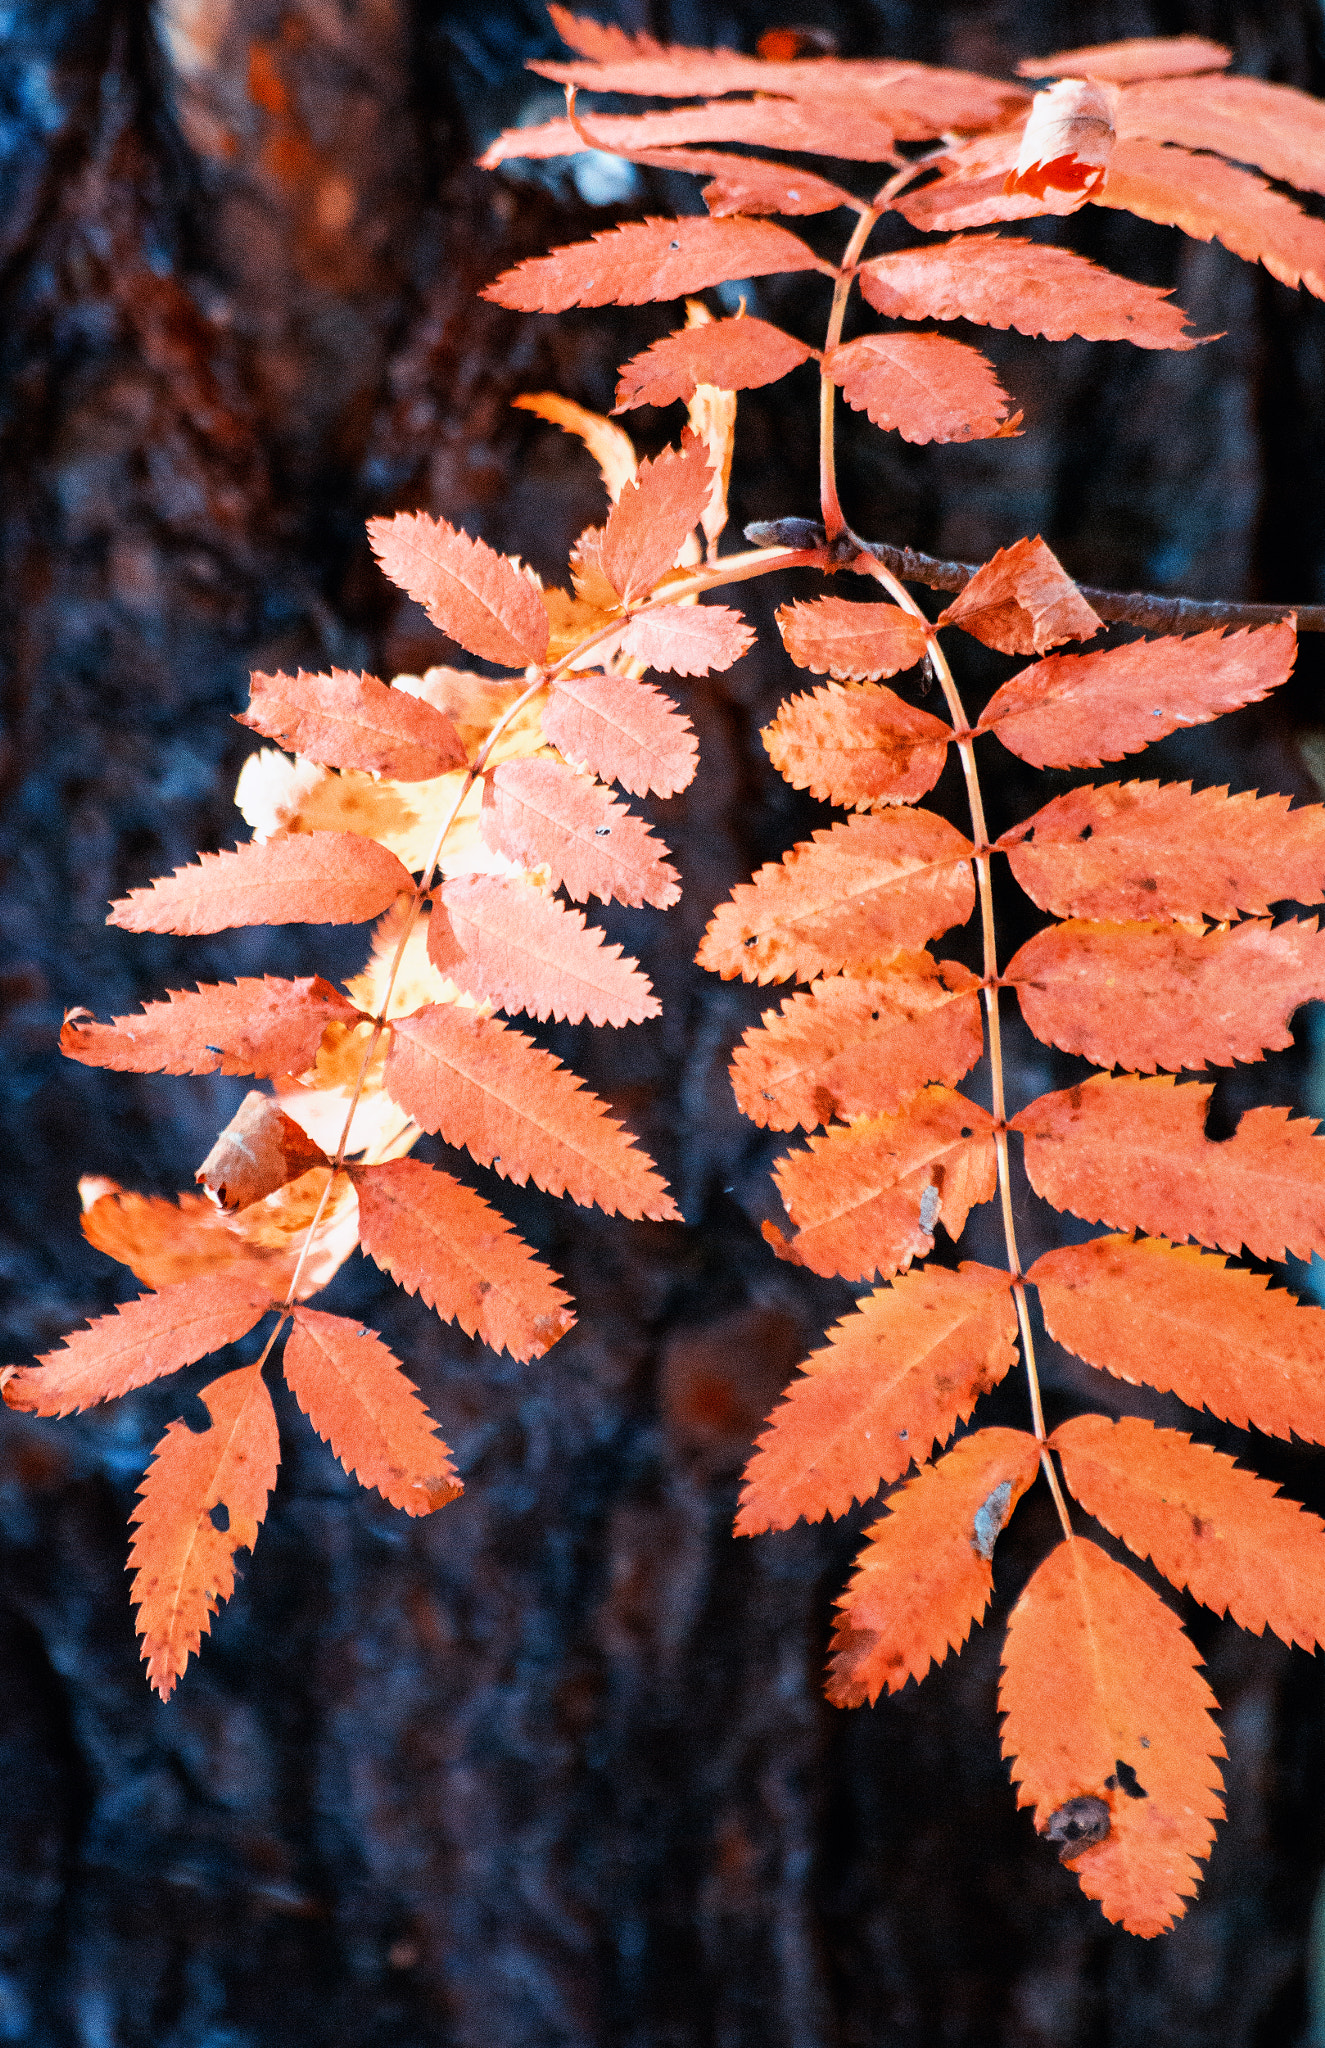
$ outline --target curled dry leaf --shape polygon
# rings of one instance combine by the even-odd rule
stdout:
[[[664,857],[667,850],[641,819],[613,799],[603,786],[554,761],[532,760],[504,764],[488,779],[482,827],[488,843],[528,868],[546,864],[575,900],[582,902],[593,896],[638,907],[646,903],[665,910],[680,899],[679,876]]]
[[[583,915],[520,880],[465,876],[446,885],[442,896],[457,954],[437,961],[439,968],[467,993],[510,1012],[524,1010],[537,1019],[620,1026],[662,1014],[646,974],[595,926],[587,926]],[[430,942],[439,925],[436,908],[428,926]]]
[[[876,681],[910,668],[925,658],[928,643],[923,621],[894,604],[858,602],[831,596],[779,607],[776,618],[787,652],[799,666],[843,680]]]
[[[939,627],[956,624],[986,645],[1008,654],[1044,653],[1065,641],[1089,639],[1102,629],[1102,623],[1041,537],[1022,539],[1000,551],[979,569],[937,621]]]
[[[605,781],[615,781],[632,794],[669,797],[691,784],[698,765],[698,745],[689,720],[658,688],[617,674],[562,675],[543,708],[542,721],[545,735],[576,768],[585,768]]]
[[[574,306],[633,305],[681,297],[723,282],[780,273],[829,269],[802,240],[785,229],[766,221],[689,217],[681,219],[650,219],[597,233],[591,241],[557,248],[545,256],[529,258],[501,275],[481,296],[513,310],[559,312]]]
[[[293,1310],[293,1328],[284,1348],[283,1373],[303,1412],[349,1473],[410,1515],[424,1515],[452,1501],[463,1491],[451,1455],[400,1362],[376,1333],[346,1318],[300,1307]]]
[[[1025,192],[1038,199],[1059,198],[1058,210],[1069,210],[1060,203],[1065,198],[1079,206],[1104,186],[1115,143],[1114,114],[1118,97],[1116,89],[1098,79],[1063,78],[1036,95],[1019,146],[1016,163],[1006,182],[1007,193]]]
[[[771,1415],[745,1470],[736,1532],[748,1535],[847,1513],[855,1500],[865,1501],[949,1438],[959,1422],[968,1419],[979,1397],[1002,1380],[1017,1361],[1015,1313],[1007,1274],[968,1261],[955,1273],[936,1267],[915,1269],[867,1296],[857,1310],[829,1331],[825,1347],[812,1354]]]
[[[288,981],[268,977],[168,993],[167,1001],[148,1004],[140,1017],[116,1017],[110,1025],[97,1024],[80,1011],[69,1013],[59,1039],[62,1053],[82,1063],[120,1071],[273,1076],[300,1073],[312,1063],[328,1023],[354,1024],[360,1011],[320,976],[315,975]]]
[[[620,367],[616,411],[621,412],[643,405],[662,406],[691,398],[698,385],[708,384],[732,392],[774,383],[810,358],[816,352],[773,325],[751,316],[734,316],[667,335]]]
[[[196,1178],[224,1209],[240,1209],[254,1203],[316,1166],[328,1165],[326,1155],[268,1096],[251,1090],[198,1169]]]
[[[554,392],[523,393],[511,401],[513,407],[533,413],[552,424],[578,436],[597,463],[611,502],[616,504],[625,486],[635,475],[637,459],[634,447],[628,435],[611,421]]]
[[[945,722],[910,704],[882,684],[865,684],[848,688],[833,682],[814,691],[783,700],[777,718],[761,734],[772,762],[789,783],[833,804],[860,809],[915,802],[936,784],[945,766],[952,730]]]
[[[432,779],[465,766],[465,751],[451,721],[422,699],[390,688],[372,676],[333,669],[328,675],[311,675],[301,670],[295,675],[252,673],[249,709],[235,716],[240,723],[321,764],[370,772],[408,782]]]
[[[250,925],[292,923],[353,923],[379,915],[401,890],[412,887],[410,875],[393,853],[373,840],[350,833],[312,832],[214,854],[203,854],[196,865],[186,865],[113,903],[106,922],[134,932],[166,932],[190,936]]]
[[[869,335],[832,349],[825,359],[828,373],[853,408],[865,411],[874,425],[898,431],[904,440],[915,443],[953,443],[1017,432],[1020,415],[1009,419],[1010,401],[989,361],[975,349],[944,335],[899,333]]]
[[[486,543],[427,515],[399,513],[390,519],[376,518],[367,523],[372,548],[385,574],[425,608],[434,624],[474,655],[512,668],[542,661],[548,647],[548,621],[538,590],[508,557],[496,553]]]

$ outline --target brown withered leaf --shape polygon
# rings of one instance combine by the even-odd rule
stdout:
[[[269,1096],[251,1090],[197,1171],[196,1178],[224,1209],[244,1209],[315,1167],[328,1165],[327,1156]]]
[[[1065,641],[1089,639],[1102,629],[1102,623],[1041,537],[1021,539],[1008,548],[1000,550],[981,568],[939,618],[938,626],[957,625],[986,645],[1008,654],[1043,653]]]

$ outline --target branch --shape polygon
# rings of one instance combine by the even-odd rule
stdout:
[[[1111,624],[1127,624],[1166,632],[1192,631],[1225,625],[1257,625],[1295,616],[1298,632],[1325,632],[1325,605],[1299,606],[1212,601],[1138,593],[1122,593],[1078,586],[1082,595],[1102,619]],[[872,556],[901,578],[947,592],[960,592],[976,573],[977,565],[946,561],[909,549],[864,539],[847,529],[833,552],[836,567],[853,567],[852,550]],[[817,523],[799,518],[754,523],[745,529],[745,537],[755,546],[783,544],[803,548],[825,545],[824,530]]]

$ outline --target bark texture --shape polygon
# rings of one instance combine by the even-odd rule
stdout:
[[[994,1724],[999,1622],[923,1686],[873,1710],[834,1712],[819,1691],[832,1604],[864,1520],[738,1543],[729,1535],[736,1474],[764,1412],[849,1291],[778,1266],[759,1236],[777,1144],[739,1120],[724,1072],[731,1042],[770,998],[706,978],[689,963],[713,901],[822,817],[773,775],[757,731],[797,679],[772,636],[759,653],[686,692],[705,749],[699,781],[666,814],[687,888],[678,911],[606,919],[647,964],[666,1015],[627,1032],[546,1031],[637,1126],[678,1191],[687,1227],[623,1225],[501,1187],[501,1205],[569,1278],[582,1321],[543,1362],[519,1368],[466,1342],[356,1259],[326,1305],[369,1318],[413,1369],[461,1462],[465,1499],[417,1525],[355,1487],[286,1401],[281,1486],[247,1575],[169,1708],[150,1699],[137,1663],[124,1574],[127,1512],[152,1444],[213,1367],[64,1424],[0,1422],[0,2041],[61,2048],[931,2048],[1246,2048],[1308,2040],[1307,1931],[1325,1840],[1319,1665],[1195,1613],[1230,1743],[1229,1810],[1202,1898],[1170,1939],[1145,1945],[1106,1926],[1012,1804]],[[498,268],[607,224],[621,205],[681,202],[661,174],[525,165],[488,177],[471,159],[501,125],[557,111],[557,94],[520,67],[557,44],[532,0],[15,0],[0,30],[12,86],[0,113],[0,603],[6,616],[0,797],[0,1248],[7,1356],[20,1361],[132,1290],[76,1230],[80,1171],[163,1191],[185,1186],[246,1084],[111,1076],[59,1061],[55,1037],[67,1005],[121,1013],[167,988],[242,973],[354,970],[355,937],[300,929],[179,942],[106,929],[105,901],[243,830],[231,806],[248,669],[365,665],[383,676],[446,656],[438,637],[376,574],[362,531],[371,513],[428,508],[555,573],[602,501],[587,457],[508,401],[551,385],[606,410],[617,365],[668,328],[667,308],[527,319],[476,298]],[[1325,313],[1224,253],[1113,215],[1090,215],[1075,245],[1177,295],[1218,347],[1182,355],[982,337],[1028,415],[1024,439],[922,451],[847,420],[842,493],[860,532],[966,562],[1039,530],[1087,583],[1211,598],[1325,599]],[[812,14],[844,51],[1004,70],[1017,54],[1128,34],[1198,32],[1231,40],[1245,69],[1322,92],[1321,15],[1311,0],[1006,1],[825,0]],[[1309,647],[1291,700],[1167,742],[1154,771],[1308,795],[1322,661]],[[743,401],[734,524],[815,511],[814,404],[788,416],[764,393]],[[625,0],[619,19],[675,39],[746,47],[796,6]],[[1223,1083],[1229,1106],[1321,1091],[1306,1049]],[[1003,1612],[1052,1534],[1037,1495],[998,1548]],[[819,285],[767,280],[749,308],[815,337]],[[1061,1355],[1050,1367],[1050,1421],[1112,1393]],[[1320,1459],[1258,1444],[1258,1465],[1325,1508]],[[1018,1039],[1017,1099],[1058,1084],[1065,1063]],[[995,831],[1044,797],[1014,763],[990,819]],[[1051,1241],[1052,1218],[1028,1203],[1026,1260]],[[1021,1390],[1008,1386],[989,1419],[1022,1423]],[[968,669],[976,701],[996,672],[977,649]],[[678,416],[633,414],[657,444]]]

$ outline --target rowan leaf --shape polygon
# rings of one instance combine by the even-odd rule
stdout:
[[[1059,1457],[1068,1489],[1084,1508],[1142,1559],[1150,1559],[1165,1578],[1214,1611],[1259,1635],[1267,1626],[1289,1644],[1313,1649],[1325,1638],[1325,1522],[1280,1494],[1277,1486],[1182,1432],[1135,1418],[1085,1414],[1059,1426],[1048,1441]]]
[[[1023,192],[1042,200],[1051,192],[1072,197],[1078,205],[1103,188],[1115,145],[1114,113],[1118,96],[1115,87],[1092,78],[1063,78],[1035,95],[1019,146],[1016,163],[1004,188],[1011,194]]]
[[[401,891],[413,888],[410,874],[394,854],[373,840],[353,833],[309,832],[260,844],[251,842],[231,851],[201,855],[196,865],[186,865],[113,903],[106,922],[130,931],[198,935],[241,926],[290,923],[338,924],[359,922],[379,915]]]
[[[252,673],[249,709],[236,715],[237,721],[310,759],[336,768],[362,770],[408,782],[430,780],[466,765],[465,750],[451,721],[421,698],[391,688],[370,675],[335,669],[325,676],[300,671],[296,675]]]
[[[148,1004],[140,1016],[117,1017],[108,1025],[98,1024],[79,1011],[68,1013],[60,1035],[61,1052],[81,1063],[126,1072],[271,1076],[301,1073],[312,1064],[327,1025],[333,1021],[353,1025],[362,1013],[319,975],[286,981],[268,977],[207,986],[188,992],[169,991],[166,1001]]]
[[[1116,145],[1106,185],[1094,195],[1095,203],[1177,228],[1197,240],[1217,239],[1241,258],[1259,262],[1278,280],[1292,288],[1302,284],[1317,297],[1325,296],[1325,222],[1309,217],[1292,199],[1275,191],[1262,177],[1213,156],[1133,138]]]
[[[1186,313],[1171,302],[1171,291],[1132,282],[1067,249],[1016,237],[989,234],[960,236],[945,243],[889,253],[862,265],[858,278],[864,298],[883,316],[911,320],[963,320],[1058,341],[1077,335],[1092,340],[1126,340],[1141,348],[1185,350],[1198,346],[1200,338],[1185,334]]]
[[[853,409],[865,411],[874,425],[896,431],[909,443],[962,442],[1016,432],[1020,415],[1009,419],[1010,401],[992,365],[974,348],[942,334],[894,333],[868,335],[830,350],[825,358],[826,371]]]
[[[289,1275],[272,1251],[253,1246],[235,1232],[231,1220],[207,1198],[186,1190],[173,1199],[140,1194],[109,1181],[89,1178],[79,1184],[86,1207],[80,1223],[84,1236],[95,1247],[125,1266],[146,1286],[159,1290],[206,1275],[251,1276],[275,1297],[284,1293]]]
[[[784,700],[773,723],[762,730],[761,737],[776,768],[789,783],[833,804],[863,810],[886,805],[913,803],[935,786],[945,766],[952,729],[944,721],[910,704],[882,684],[869,683],[848,687],[836,682]]]
[[[642,405],[662,406],[691,398],[698,386],[708,384],[732,392],[774,383],[812,357],[815,351],[765,321],[749,316],[738,316],[686,328],[666,336],[620,366],[616,411],[623,412]]]
[[[1208,1856],[1223,1807],[1217,1759],[1226,1753],[1212,1715],[1215,1698],[1199,1673],[1199,1658],[1176,1617],[1148,1585],[1085,1538],[1059,1544],[1032,1577],[1009,1619],[999,1699],[1004,1718],[1002,1741],[1022,1805],[1034,1806],[1037,1831],[1057,1844],[1086,1895],[1100,1902],[1106,1918],[1139,1935],[1155,1936],[1183,1914],[1200,1881],[1199,1861]]]
[[[710,178],[702,196],[711,216],[718,218],[775,214],[794,217],[811,216],[847,207],[860,211],[859,201],[841,187],[824,178],[792,166],[746,157],[737,157],[725,152],[671,148],[657,151],[632,152],[633,159],[666,170],[681,171]]]
[[[273,1305],[270,1292],[255,1275],[219,1273],[193,1278],[123,1304],[63,1339],[63,1347],[40,1358],[35,1367],[20,1367],[3,1386],[3,1399],[12,1408],[47,1416],[64,1416],[117,1397],[186,1366],[246,1335]]]
[[[636,474],[637,454],[628,435],[610,420],[581,406],[556,392],[523,393],[511,400],[513,408],[525,410],[577,436],[597,463],[611,502],[615,504],[625,486]]]
[[[973,1625],[983,1618],[993,1591],[992,1556],[996,1538],[1039,1468],[1039,1445],[1033,1436],[1018,1430],[989,1428],[969,1436],[889,1497],[887,1514],[867,1531],[867,1540],[839,1606],[827,1688],[828,1699],[840,1708],[875,1702],[881,1691],[899,1692],[911,1678],[922,1681],[932,1663],[941,1664],[951,1649],[961,1649]]]
[[[575,767],[584,769],[639,796],[650,792],[668,798],[691,784],[698,765],[698,745],[689,720],[667,696],[650,684],[617,675],[568,673],[560,677],[542,710],[543,733]]]
[[[292,1311],[293,1328],[284,1349],[283,1373],[302,1411],[348,1472],[412,1516],[427,1514],[456,1498],[463,1490],[449,1450],[436,1433],[436,1426],[400,1362],[376,1333],[346,1318],[300,1307]]]
[[[898,1112],[835,1127],[779,1160],[773,1175],[797,1233],[789,1242],[769,1224],[764,1233],[780,1255],[821,1275],[861,1281],[894,1274],[933,1249],[935,1227],[940,1220],[953,1241],[959,1239],[971,1207],[991,1199],[998,1185],[993,1124],[986,1110],[945,1086],[927,1086]]]
[[[678,872],[664,859],[667,850],[642,820],[616,801],[605,787],[559,763],[545,760],[523,760],[499,765],[487,782],[482,830],[487,843],[528,868],[547,864],[554,877],[578,903],[592,896],[637,907],[646,903],[665,910],[680,899]]]
[[[590,241],[556,248],[545,256],[529,258],[500,275],[481,295],[509,309],[531,312],[562,312],[573,306],[632,305],[681,297],[727,281],[781,273],[831,269],[799,237],[769,221],[691,217],[676,219],[651,218],[599,232]]]
[[[794,846],[781,862],[766,864],[715,911],[696,956],[701,965],[723,976],[764,983],[793,978],[804,980],[883,960],[902,948],[915,948],[969,918],[976,898],[970,861],[971,843],[945,820],[927,811],[890,810],[881,814],[855,817]]]
[[[1206,76],[1136,82],[1123,94],[1117,117],[1118,136],[1174,143],[1194,151],[1213,151],[1268,172],[1271,177],[1311,192],[1325,192],[1325,113],[1319,100],[1293,88],[1254,77]]]
[[[496,553],[488,544],[423,513],[369,519],[368,532],[373,551],[385,574],[424,607],[433,623],[472,654],[510,668],[543,661],[548,646],[548,621],[538,590],[507,556]]]
[[[986,645],[1008,654],[1041,654],[1064,641],[1090,639],[1103,624],[1041,537],[1023,539],[999,551],[983,566],[939,617],[938,626],[957,625]]]
[[[530,1179],[547,1192],[633,1218],[679,1221],[679,1213],[647,1156],[599,1100],[559,1060],[501,1022],[448,1004],[423,1009],[395,1023],[386,1069],[386,1089],[425,1130],[434,1132],[521,1187]]]
[[[1075,920],[1042,930],[1023,946],[1005,970],[1004,981],[1015,987],[1024,1019],[1036,1038],[1087,1058],[1093,1065],[1147,1072],[1249,1061],[1294,1042],[1288,1021],[1302,1002],[1325,997],[1325,937],[1312,922],[1244,922],[1208,933],[1167,923],[1097,924]]]
[[[508,1012],[525,1011],[537,1019],[620,1026],[662,1014],[646,974],[584,916],[521,880],[467,875],[445,885],[441,898],[459,953],[434,961],[459,989],[480,1000],[489,1000]],[[431,945],[437,912],[428,927]]]
[[[1050,189],[1039,199],[1024,191],[1008,192],[1008,180],[1015,172],[1023,124],[1017,123],[1001,131],[977,136],[947,149],[938,165],[939,175],[931,184],[903,193],[894,207],[910,225],[926,232],[949,232],[1076,211],[1077,194],[1059,194]]]
[[[447,1321],[456,1321],[465,1333],[522,1361],[542,1355],[572,1327],[576,1319],[554,1273],[538,1259],[505,1218],[473,1190],[442,1171],[410,1158],[353,1170],[359,1195],[361,1240],[364,1251],[408,1293],[417,1295]]]
[[[923,621],[894,604],[857,602],[833,596],[781,606],[775,616],[788,654],[797,665],[840,680],[875,681],[910,668],[925,659],[928,643]]]
[[[219,1135],[195,1177],[224,1209],[240,1209],[260,1200],[314,1168],[328,1165],[326,1155],[274,1101],[259,1091],[250,1091],[233,1117]]]
[[[1286,621],[1231,632],[1221,627],[1190,637],[1167,636],[1080,655],[1051,655],[1004,683],[987,705],[976,730],[995,732],[1004,746],[1036,767],[1097,766],[1135,752],[1179,729],[1210,721],[1225,712],[1262,699],[1290,677],[1296,656],[1296,635],[1292,622]]]
[[[932,1080],[954,1085],[984,1052],[978,982],[968,969],[952,961],[935,962],[927,953],[901,953],[890,960],[879,978],[836,977],[816,982],[808,992],[795,995],[748,1030],[733,1054],[730,1075],[739,1107],[756,1125],[776,1131],[893,1112]]]
[[[712,478],[704,445],[688,435],[680,451],[667,448],[654,460],[639,463],[633,480],[624,486],[596,543],[595,560],[622,602],[629,603],[647,596],[672,565],[689,535],[698,526],[710,494]]]
[[[896,139],[892,124],[866,108],[842,100],[798,101],[763,98],[719,100],[642,115],[594,114],[594,137],[604,148],[626,154],[699,142],[724,141],[870,163],[883,162],[892,155]],[[566,117],[507,130],[497,137],[478,162],[489,170],[512,158],[543,159],[579,153],[586,147],[582,136]]]
[[[735,1533],[749,1535],[847,1513],[855,1499],[864,1502],[949,1438],[959,1422],[968,1419],[979,1397],[1002,1380],[1017,1360],[1016,1321],[1008,1274],[966,1261],[956,1273],[936,1267],[915,1269],[867,1296],[858,1309],[828,1332],[826,1346],[812,1354],[771,1415],[745,1470]]]
[[[136,1527],[128,1565],[135,1573],[131,1593],[150,1684],[166,1700],[211,1626],[211,1617],[234,1590],[236,1550],[253,1547],[278,1470],[279,1443],[275,1412],[259,1369],[251,1365],[223,1376],[201,1391],[212,1422],[206,1431],[195,1434],[184,1421],[173,1421],[159,1442],[130,1519]],[[219,1525],[213,1510],[223,1510],[227,1519]]]
[[[1325,901],[1325,807],[1313,805],[1291,810],[1287,796],[1244,793],[1230,797],[1225,787],[1193,793],[1191,785],[1132,782],[1071,790],[1004,835],[997,847],[1007,854],[1015,879],[1037,904],[1056,915],[1106,921],[1209,917],[1224,920],[1243,912],[1264,914],[1272,903],[1287,900],[1309,904]]]
[[[1195,34],[1172,37],[1142,37],[1060,51],[1043,57],[1022,60],[1015,68],[1019,76],[1033,78],[1058,75],[1089,76],[1125,85],[1134,80],[1169,79],[1192,72],[1207,71],[1229,65],[1233,53],[1226,47]]]
[[[1147,1384],[1243,1428],[1253,1427],[1278,1437],[1325,1443],[1325,1309],[1301,1305],[1287,1291],[1271,1290],[1266,1276],[1227,1266],[1224,1256],[1156,1240],[1109,1236],[1045,1253],[1030,1270],[1050,1335],[1088,1363],[1132,1384]]]
[[[1141,1230],[1236,1252],[1243,1246],[1256,1257],[1281,1260],[1289,1253],[1304,1258],[1325,1246],[1325,1139],[1315,1138],[1315,1119],[1291,1119],[1288,1109],[1261,1106],[1244,1112],[1232,1137],[1216,1142],[1205,1135],[1205,1117],[1213,1087],[1200,1084],[1175,1085],[1169,1077],[1146,1079],[1097,1075],[1075,1088],[1040,1097],[1010,1121],[1023,1134],[1026,1171],[1033,1188],[1056,1207],[1115,1228]]]
[[[701,676],[730,668],[752,645],[756,636],[741,613],[730,607],[702,604],[693,606],[676,603],[656,606],[631,618],[614,644],[620,652],[649,669],[686,676]]]

